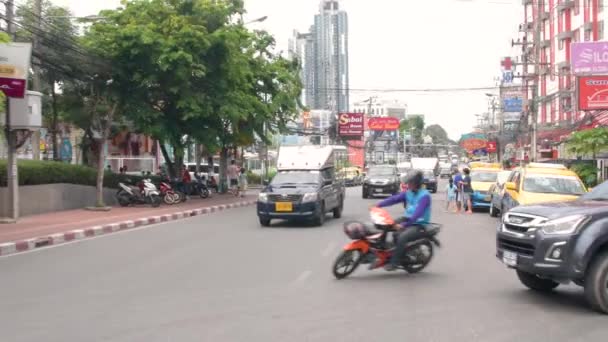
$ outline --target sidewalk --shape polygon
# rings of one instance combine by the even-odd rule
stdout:
[[[11,254],[37,248],[100,235],[131,228],[205,214],[232,208],[254,205],[257,198],[257,192],[251,194],[243,198],[230,195],[222,195],[214,194],[211,198],[205,199],[193,198],[185,203],[170,206],[164,205],[158,208],[153,208],[145,205],[133,207],[113,207],[111,211],[105,212],[88,211],[83,209],[66,211],[25,217],[14,224],[0,224],[0,255]]]

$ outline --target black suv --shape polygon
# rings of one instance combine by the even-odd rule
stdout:
[[[505,214],[497,234],[497,258],[509,267],[515,269],[521,282],[530,289],[541,291],[551,291],[561,283],[573,282],[578,285],[583,286],[587,300],[593,308],[604,313],[608,312],[608,183],[605,182],[592,191],[582,196],[577,201],[515,207]]]
[[[364,180],[362,190],[362,198],[368,198],[377,195],[392,195],[398,193],[400,189],[400,184],[399,171],[395,166],[387,165],[380,165],[376,166],[371,166]]]
[[[436,193],[438,190],[438,181],[437,177],[433,171],[425,171],[427,170],[423,171],[423,184],[429,192]]]
[[[341,218],[345,196],[345,189],[343,183],[335,178],[334,169],[329,168],[319,171],[309,170],[280,171],[262,191],[259,195],[257,203],[257,212],[261,226],[269,226],[272,219],[305,219],[312,220],[314,224],[319,226],[323,225],[327,213],[332,212],[334,218]]]

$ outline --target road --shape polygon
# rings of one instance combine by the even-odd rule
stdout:
[[[433,220],[444,225],[440,238],[444,244],[424,273],[412,275],[401,272],[369,271],[363,266],[346,280],[334,280],[330,270],[333,260],[347,240],[342,231],[343,221],[366,219],[368,206],[375,201],[360,199],[360,188],[349,189],[343,220],[329,220],[324,227],[316,228],[280,223],[270,228],[259,228],[253,208],[249,207],[108,236],[0,259],[0,341],[389,341],[599,341],[608,337],[605,318],[587,309],[581,289],[575,286],[561,286],[556,294],[542,295],[526,290],[518,281],[514,273],[501,265],[493,256],[496,221],[483,212],[469,216],[443,212],[442,193],[434,196]]]

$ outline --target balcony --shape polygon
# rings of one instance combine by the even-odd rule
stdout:
[[[550,47],[551,43],[551,40],[547,39],[545,39],[540,41],[540,46],[541,48],[545,48]]]
[[[575,1],[573,0],[565,0],[559,3],[558,3],[556,7],[558,11],[565,11],[563,10],[574,8],[575,4]]]
[[[570,62],[566,61],[564,61],[557,64],[558,71],[559,70],[569,70],[571,66],[570,67]]]
[[[574,36],[574,31],[570,30],[571,31],[565,31],[558,34],[558,38],[561,42],[561,40],[572,39]]]

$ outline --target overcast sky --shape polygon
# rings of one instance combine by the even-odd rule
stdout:
[[[365,90],[391,89],[461,88],[495,86],[494,78],[500,74],[500,59],[513,53],[510,43],[511,38],[516,37],[519,23],[523,21],[523,8],[521,0],[341,0],[342,6],[349,14],[350,71],[351,89],[351,102],[374,95],[389,99],[400,99],[408,103],[410,113],[421,113],[426,115],[427,123],[440,123],[452,138],[459,138],[461,134],[470,132],[475,122],[475,114],[487,112],[487,91],[432,93],[393,92],[373,93]],[[319,0],[245,0],[247,11],[246,20],[268,15],[268,20],[262,23],[253,24],[252,28],[266,29],[276,36],[278,50],[286,50],[289,37],[294,29],[305,31],[313,22],[313,15],[318,12]],[[119,7],[120,0],[52,0],[55,4],[67,6],[78,16],[96,14],[99,10]]]

